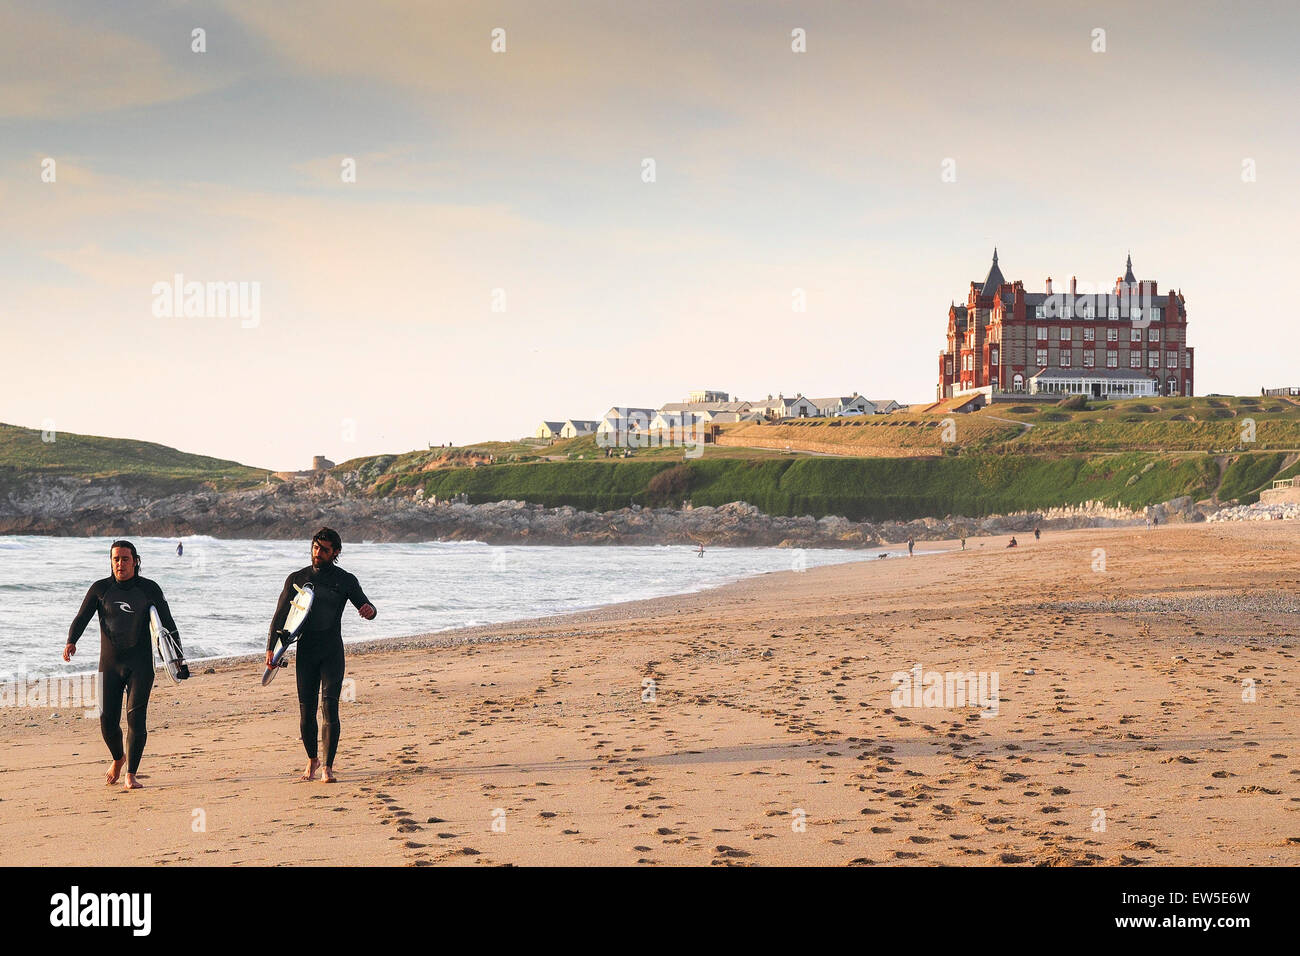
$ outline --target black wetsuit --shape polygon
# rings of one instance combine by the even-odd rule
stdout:
[[[147,706],[154,679],[154,669],[148,610],[151,604],[157,608],[161,622],[179,639],[175,623],[161,589],[155,582],[136,575],[123,583],[111,576],[96,582],[91,586],[69,630],[67,643],[75,645],[93,616],[98,612],[101,636],[99,670],[102,675],[101,704],[101,733],[115,761],[123,758],[121,710],[124,693],[127,697],[127,770],[134,774],[138,768],[147,738]]]
[[[338,705],[345,671],[344,652],[341,631],[341,617],[348,601],[358,608],[370,603],[355,576],[332,563],[318,571],[309,566],[291,574],[287,578],[270,627],[267,649],[273,652],[296,591],[294,586],[303,587],[310,582],[315,593],[305,624],[299,635],[296,665],[296,678],[300,709],[300,730],[303,744],[310,759],[317,760],[317,719],[318,694],[324,714],[323,738],[327,754],[326,766],[332,766],[338,745],[341,728]]]

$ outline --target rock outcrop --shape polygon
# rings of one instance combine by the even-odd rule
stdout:
[[[156,485],[130,479],[26,478],[8,486],[0,499],[0,534],[83,535],[96,536],[143,535],[167,537],[201,534],[224,538],[293,539],[308,537],[320,524],[335,527],[348,541],[476,540],[494,544],[687,544],[837,548],[873,547],[910,538],[931,540],[1078,527],[1143,524],[1146,514],[1090,504],[1082,506],[975,519],[956,517],[919,519],[907,522],[858,522],[835,516],[821,518],[770,516],[743,502],[683,509],[634,507],[598,513],[509,501],[480,504],[431,504],[418,497],[374,497],[359,493],[364,477],[324,473],[240,491],[220,492],[210,488],[164,493]],[[1191,500],[1178,500],[1148,510],[1164,520],[1205,520]]]

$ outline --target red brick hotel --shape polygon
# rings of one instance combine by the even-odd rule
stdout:
[[[1053,289],[1053,279],[1047,277],[1045,292],[1026,292],[1022,281],[1007,282],[1001,274],[995,249],[987,279],[970,283],[966,305],[950,305],[946,350],[939,356],[938,400],[970,393],[1084,394],[1096,398],[1193,395],[1194,350],[1187,346],[1185,301],[1180,291],[1158,295],[1156,281],[1135,279],[1130,256],[1124,275],[1116,279],[1113,291],[1076,293],[1076,279],[1070,278],[1067,288]]]

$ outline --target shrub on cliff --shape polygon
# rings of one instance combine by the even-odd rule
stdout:
[[[690,487],[692,475],[688,465],[680,464],[655,474],[648,483],[646,490],[647,497],[653,506],[679,505]]]

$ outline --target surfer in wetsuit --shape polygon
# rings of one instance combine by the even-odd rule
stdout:
[[[363,619],[373,620],[377,612],[364,593],[356,577],[334,563],[342,549],[341,537],[328,527],[320,529],[312,539],[312,565],[288,575],[270,627],[266,658],[269,669],[296,590],[310,583],[314,590],[314,599],[298,640],[296,679],[300,708],[300,734],[310,763],[300,779],[307,781],[315,779],[317,771],[322,769],[317,743],[318,729],[316,716],[319,697],[324,722],[321,734],[326,752],[321,781],[328,783],[336,782],[332,769],[340,737],[339,702],[345,669],[341,619],[346,602],[351,601]]]
[[[111,576],[95,582],[88,591],[68,633],[62,660],[70,662],[79,640],[93,615],[98,614],[100,623],[100,721],[102,735],[113,759],[105,780],[110,785],[117,782],[126,764],[125,790],[141,788],[136,776],[147,738],[147,707],[154,680],[153,650],[149,632],[149,606],[156,606],[161,623],[179,639],[176,626],[159,585],[139,576],[140,560],[133,543],[119,539],[110,546]],[[124,693],[127,700],[127,732],[125,753],[121,728],[121,712]],[[182,658],[179,677],[186,679],[190,673]]]

